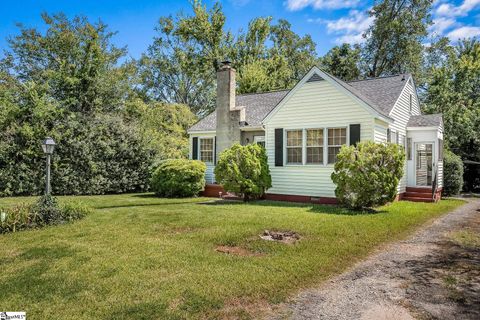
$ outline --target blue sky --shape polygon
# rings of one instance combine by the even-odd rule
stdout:
[[[180,10],[187,13],[191,12],[190,2],[186,0],[168,1],[158,0],[7,0],[2,3],[0,15],[0,51],[6,48],[6,37],[16,34],[18,30],[15,24],[20,22],[29,27],[37,27],[41,29],[42,24],[40,16],[42,12],[54,13],[62,11],[71,17],[78,14],[87,16],[93,21],[100,19],[108,25],[112,31],[119,31],[114,40],[118,46],[128,46],[129,54],[136,59],[145,51],[155,34],[154,27],[161,16],[173,15]],[[227,17],[227,28],[234,31],[247,26],[249,20],[258,16],[271,16],[275,19],[284,18],[292,23],[294,31],[302,35],[309,33],[317,44],[318,54],[324,54],[333,46],[342,42],[352,43],[362,41],[361,34],[372,21],[365,12],[372,6],[373,1],[361,0],[242,0],[223,0],[222,4]],[[463,37],[480,36],[480,0],[434,0],[433,18],[436,24],[430,28],[432,33],[449,36],[453,41]],[[203,0],[205,4],[210,7],[214,1]]]

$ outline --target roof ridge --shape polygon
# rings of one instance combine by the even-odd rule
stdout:
[[[280,90],[275,90],[262,92],[252,93],[245,93],[236,95],[237,97],[239,96],[256,95],[262,94],[275,93],[285,91],[289,91],[292,89],[278,89]]]
[[[365,81],[375,80],[387,78],[396,77],[403,75],[411,75],[411,73],[399,73],[399,74],[384,76],[369,78],[364,79],[352,80],[345,83],[349,83]]]

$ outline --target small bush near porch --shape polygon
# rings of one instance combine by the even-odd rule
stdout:
[[[380,244],[406,236],[418,226],[460,205],[459,200],[445,200],[435,204],[425,203],[398,202],[379,208],[377,213],[355,214],[345,209],[326,206],[298,205],[274,202],[232,203],[216,204],[205,198],[185,199],[158,199],[150,194],[76,197],[95,208],[91,214],[76,223],[0,235],[0,284],[1,292],[0,305],[3,310],[25,310],[28,316],[37,319],[167,319],[231,317],[236,318],[252,318],[270,305],[284,300],[302,288],[314,285],[332,275],[340,272],[369,253]],[[290,230],[298,233],[301,239],[292,245],[262,240],[259,236],[266,230]],[[21,201],[34,201],[34,198],[9,198],[0,200],[0,205],[12,205]],[[216,251],[219,247],[236,248],[239,255]],[[70,198],[60,197],[60,202]]]

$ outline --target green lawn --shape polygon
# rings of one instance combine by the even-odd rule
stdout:
[[[0,310],[25,310],[29,319],[162,319],[248,317],[266,305],[283,301],[301,288],[312,286],[329,276],[340,272],[384,242],[400,238],[413,231],[417,226],[462,204],[460,200],[444,200],[437,204],[399,202],[380,208],[379,213],[356,215],[342,209],[326,206],[297,205],[275,202],[212,204],[207,198],[185,199],[160,199],[147,195],[121,195],[76,197],[95,208],[95,212],[84,219],[71,224],[21,232],[0,236]],[[287,245],[260,240],[258,236],[264,229],[285,229],[297,231],[303,238],[296,245]],[[234,256],[214,251],[217,245],[236,245],[264,255],[258,256]],[[0,206],[29,200],[33,198],[0,198]]]

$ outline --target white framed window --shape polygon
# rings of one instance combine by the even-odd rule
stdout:
[[[200,138],[200,145],[199,149],[200,157],[199,157],[201,161],[209,163],[213,163],[214,154],[214,139],[212,138]]]
[[[398,144],[398,133],[395,131],[391,131],[391,138],[389,142],[393,143]]]
[[[347,129],[343,127],[339,128],[328,128],[328,164],[334,164],[337,158],[337,154],[339,153],[341,146],[347,143]]]
[[[265,147],[265,136],[254,136],[254,143],[258,144],[264,147]]]
[[[287,142],[286,147],[286,160],[287,164],[303,164],[303,130],[287,130],[286,133]]]
[[[323,164],[324,162],[323,157],[324,159],[324,129],[323,128],[319,129],[307,129],[306,132],[307,137],[306,140],[306,164]]]

